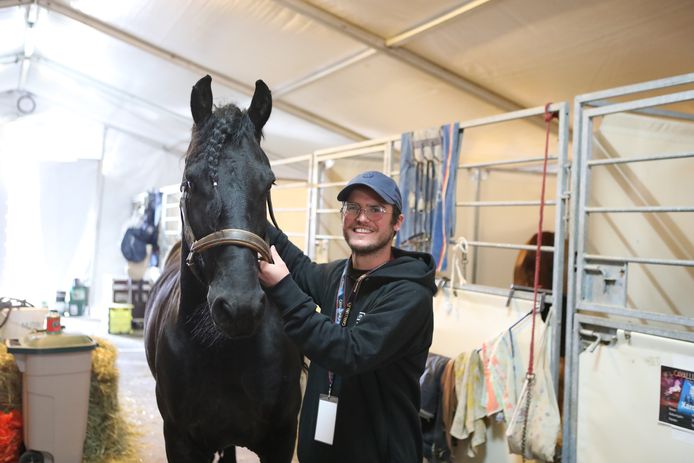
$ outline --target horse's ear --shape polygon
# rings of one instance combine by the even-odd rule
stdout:
[[[270,115],[272,108],[272,98],[270,90],[262,80],[257,80],[255,84],[255,91],[249,108],[248,109],[248,114],[255,127],[255,134],[257,139],[260,140],[262,130]]]
[[[208,74],[206,76],[200,79],[193,87],[191,94],[191,110],[194,121],[196,125],[200,125],[211,115],[212,107],[212,98],[211,83],[212,79]]]

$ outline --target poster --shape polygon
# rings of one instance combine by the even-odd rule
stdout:
[[[675,427],[691,431],[694,431],[694,372],[677,368],[661,365],[659,417],[659,422]]]

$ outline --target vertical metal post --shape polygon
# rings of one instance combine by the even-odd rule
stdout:
[[[569,261],[567,271],[567,285],[566,330],[567,336],[565,348],[564,395],[563,400],[562,461],[568,463],[574,461],[574,454],[572,453],[573,443],[571,439],[572,432],[575,428],[571,411],[571,402],[570,398],[573,388],[572,380],[574,376],[572,359],[574,344],[573,326],[574,320],[575,265],[576,239],[576,216],[578,208],[578,195],[579,191],[578,176],[580,161],[581,125],[582,101],[578,98],[574,99],[573,150],[571,176],[571,206],[568,231],[569,237]]]
[[[312,179],[314,167],[314,155],[312,152],[308,159],[308,167],[306,187],[307,191],[306,208],[307,213],[306,222],[306,234],[304,242],[304,250],[307,255],[311,256],[310,250],[312,249],[311,237],[314,236],[311,232],[312,222],[313,211],[312,210],[312,198],[313,186]]]
[[[563,315],[564,269],[565,259],[564,250],[565,230],[563,226],[566,207],[570,190],[567,183],[566,174],[568,167],[567,153],[568,147],[568,106],[565,102],[559,108],[558,155],[558,167],[555,192],[556,205],[555,210],[555,236],[553,260],[553,307],[554,315],[551,320],[551,327],[553,336],[550,354],[550,362],[555,391],[558,391],[559,377],[559,362],[561,341],[561,330]]]
[[[309,230],[308,246],[306,253],[312,260],[315,259],[315,254],[316,238],[318,222],[317,216],[318,200],[318,162],[319,162],[314,152],[311,157],[309,173],[309,217],[308,222]]]
[[[475,202],[479,202],[481,199],[481,179],[482,175],[481,168],[474,168],[473,174],[475,178],[476,185],[475,186]],[[479,250],[477,246],[473,246],[473,260],[471,280],[472,285],[477,283],[478,257]],[[476,206],[474,213],[474,218],[473,241],[480,241],[479,235],[480,225],[480,208]]]

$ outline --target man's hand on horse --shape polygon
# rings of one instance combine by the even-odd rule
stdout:
[[[270,288],[273,287],[289,274],[288,268],[273,245],[270,249],[273,263],[269,263],[263,260],[259,261],[259,270],[258,277],[263,286]]]

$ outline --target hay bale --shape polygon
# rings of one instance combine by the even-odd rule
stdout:
[[[0,410],[4,412],[8,412],[15,409],[21,409],[22,401],[22,391],[21,374],[18,369],[13,355],[8,353],[4,343],[0,343]]]
[[[103,338],[94,338],[99,343],[92,356],[92,367],[88,417],[83,459],[85,463],[125,462],[138,461],[136,452],[133,445],[136,434],[133,426],[122,415],[118,398],[118,384],[119,374],[116,365],[117,350],[115,346]]]
[[[116,364],[117,350],[114,345],[104,339],[94,337],[99,346],[92,352],[92,366],[87,427],[83,455],[83,463],[126,463],[140,461],[135,446],[136,432],[133,425],[124,418],[118,401],[118,382],[119,376]],[[3,343],[0,347],[0,409],[6,412],[13,409],[22,410],[22,397],[21,374],[17,368],[14,356],[8,353]]]

